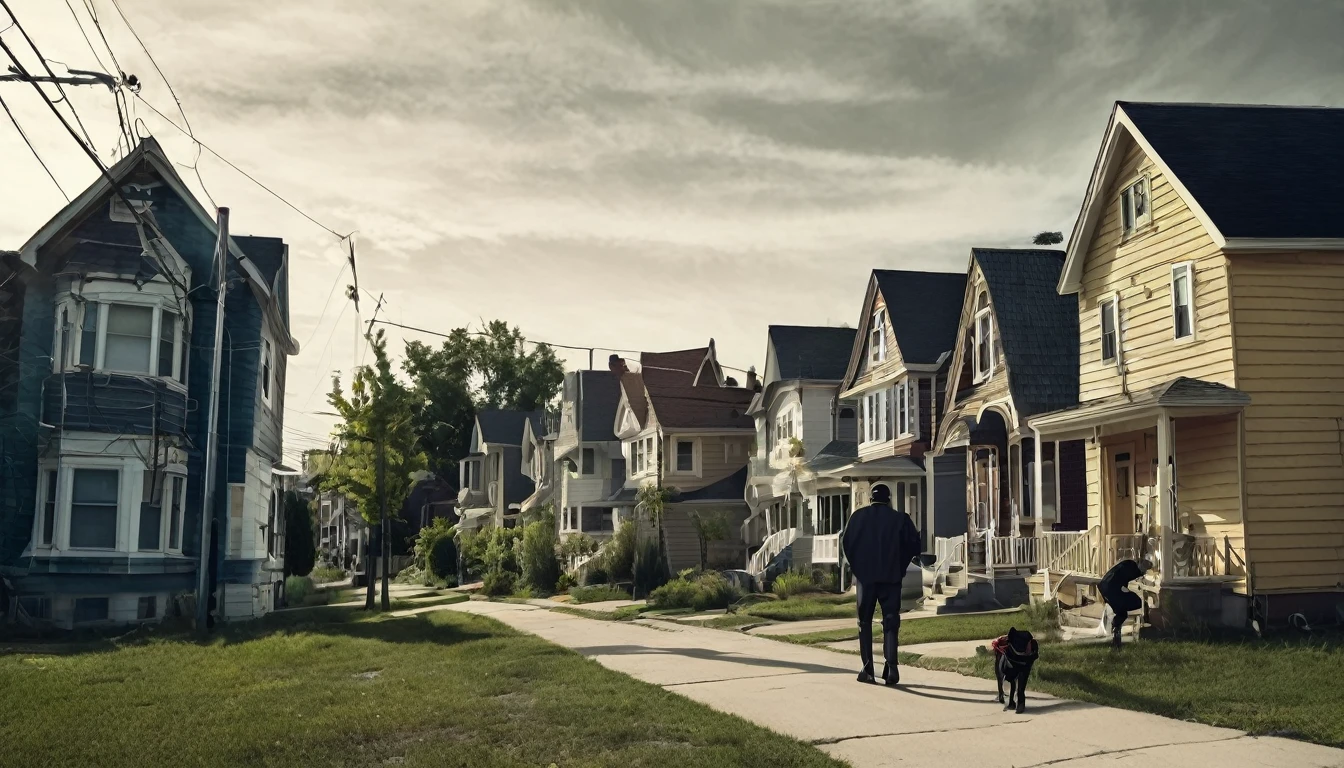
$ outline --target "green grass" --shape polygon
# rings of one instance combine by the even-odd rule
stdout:
[[[1044,641],[1050,628],[1047,624],[1039,623],[1024,611],[1008,613],[941,616],[903,621],[900,627],[899,639],[902,646],[920,643],[989,639],[1006,633],[1009,628],[1015,626],[1020,629],[1028,629]],[[780,637],[778,639],[798,644],[811,645],[824,644],[854,639],[858,637],[856,624],[854,628],[827,631]],[[879,618],[874,621],[874,638],[883,637]],[[854,615],[851,607],[850,617]]]
[[[796,621],[816,619],[845,618],[856,616],[853,596],[839,595],[807,595],[792,597],[788,599],[763,601],[741,608],[736,612],[756,617],[780,621]]]
[[[1202,640],[1146,639],[1113,652],[1108,646],[1043,644],[1029,687],[1058,696],[1244,730],[1257,735],[1282,735],[1344,748],[1344,689],[1339,685],[1344,664],[1344,633],[1336,632],[1303,638]],[[910,656],[910,662],[927,668],[948,670],[992,679],[991,657],[984,655],[961,661]]]
[[[0,765],[268,765],[545,766],[551,764],[604,766],[839,765],[818,750],[605,668],[574,653],[486,618],[447,610],[394,620],[345,607],[280,613],[246,625],[227,625],[206,644],[160,630],[136,632],[132,639],[80,647],[48,646],[0,655],[6,700],[18,702],[0,722]]]
[[[611,585],[596,585],[587,587],[574,587],[567,592],[576,604],[586,603],[626,600],[631,599],[630,594],[624,590]]]

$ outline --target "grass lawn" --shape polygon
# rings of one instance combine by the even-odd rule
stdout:
[[[1031,630],[1039,639],[1045,639],[1046,626],[1038,626],[1035,619],[1024,611],[1008,613],[939,616],[901,622],[899,637],[901,646],[920,643],[986,639],[1005,634],[1010,627]],[[817,645],[854,639],[858,637],[857,626],[852,628],[788,636],[780,636],[776,639],[804,645]],[[874,618],[874,639],[883,637],[879,618]]]
[[[207,644],[161,630],[113,642],[0,649],[0,673],[7,701],[18,702],[0,722],[0,765],[101,766],[184,765],[326,765],[545,766],[550,764],[607,766],[838,765],[820,751],[605,668],[574,653],[484,617],[443,610],[395,620],[349,608],[329,607],[279,613],[250,624],[226,626]]]
[[[1245,730],[1256,735],[1282,735],[1344,748],[1344,688],[1340,684],[1344,667],[1344,632],[1262,640],[1247,638],[1208,640],[1151,639],[1125,645],[1118,654],[1107,646],[1044,644],[1029,687],[1059,696]],[[989,655],[967,660],[919,659],[917,665],[993,678]]]
[[[798,621],[802,620],[853,617],[855,613],[855,598],[851,595],[808,595],[779,600],[768,600],[755,603],[738,609],[737,613],[777,621]]]

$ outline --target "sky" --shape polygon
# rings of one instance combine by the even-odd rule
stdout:
[[[198,138],[331,230],[355,233],[360,288],[385,299],[379,318],[436,331],[504,318],[531,338],[596,348],[599,368],[613,349],[658,351],[702,346],[712,337],[726,367],[762,366],[768,324],[855,325],[871,268],[964,271],[971,246],[1028,246],[1034,233],[1073,226],[1114,100],[1344,105],[1344,3],[1300,0],[961,2],[957,0],[387,0],[118,0],[175,91]],[[230,206],[233,232],[284,237],[291,249],[291,329],[302,350],[288,365],[286,455],[325,443],[330,375],[371,357],[359,337],[375,302],[363,295],[359,315],[343,296],[345,245],[206,152],[143,104],[132,102],[137,130],[156,136],[203,201]],[[173,97],[110,0],[8,0],[45,57],[77,69],[111,70],[110,56],[144,83],[140,96],[182,126]],[[0,248],[16,249],[66,202],[8,122],[0,117]],[[97,171],[27,84],[0,82],[0,93],[64,189],[73,196],[94,180]],[[104,87],[66,89],[104,161],[113,161],[119,128],[112,96]],[[15,28],[0,35],[32,67],[38,64]],[[434,342],[430,335],[388,327],[394,353],[405,338]],[[587,353],[563,353],[570,368],[587,366]]]

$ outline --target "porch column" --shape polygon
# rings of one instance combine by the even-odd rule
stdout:
[[[1158,518],[1160,522],[1161,559],[1160,574],[1163,581],[1169,580],[1172,576],[1172,540],[1171,533],[1174,526],[1175,516],[1171,504],[1171,479],[1170,462],[1172,446],[1171,433],[1171,419],[1165,409],[1159,409],[1157,424],[1157,442],[1158,464],[1157,471],[1158,501]]]
[[[1043,494],[1043,472],[1042,468],[1044,451],[1040,433],[1038,429],[1032,428],[1034,439],[1034,453],[1032,485],[1033,489],[1032,496],[1033,503],[1031,513],[1036,523],[1035,529],[1038,538],[1042,536],[1044,529],[1042,492]],[[1057,456],[1054,462],[1058,462]]]
[[[935,531],[934,502],[934,492],[936,476],[935,468],[936,456],[926,455],[925,460],[925,486],[920,498],[924,509],[920,511],[921,532],[924,543],[924,552],[934,552]]]

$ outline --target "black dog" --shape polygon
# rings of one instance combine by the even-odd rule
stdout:
[[[998,690],[997,702],[1004,703],[1003,686],[1005,679],[1009,681],[1010,691],[1005,710],[1015,708],[1016,713],[1023,713],[1025,709],[1025,694],[1027,682],[1033,666],[1038,656],[1038,645],[1029,631],[1021,631],[1011,627],[1008,634],[995,640],[992,645]]]

